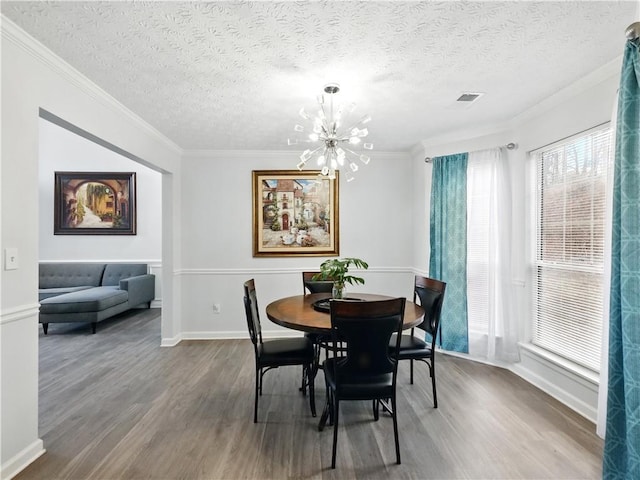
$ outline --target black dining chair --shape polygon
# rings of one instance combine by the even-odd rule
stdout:
[[[397,356],[398,360],[410,360],[410,383],[413,384],[414,378],[414,361],[420,361],[428,364],[432,385],[434,408],[438,407],[437,400],[435,364],[435,343],[440,327],[441,311],[446,287],[446,283],[430,278],[416,275],[414,283],[414,302],[420,304],[425,312],[424,321],[411,330],[410,335],[402,335]],[[415,328],[419,328],[430,335],[429,341],[414,335]],[[392,337],[389,346],[390,350],[395,348],[397,338]]]
[[[333,281],[329,279],[327,280],[313,280],[314,276],[322,272],[316,271],[302,271],[303,288],[305,294],[310,293],[310,294],[317,293],[332,293],[333,285]]]
[[[263,340],[254,279],[244,282],[244,302],[249,332],[254,349],[256,375],[255,381],[254,423],[257,423],[258,403],[258,398],[262,395],[263,377],[267,371],[283,366],[296,365],[303,365],[302,391],[305,396],[307,384],[309,389],[310,406],[312,415],[316,417],[314,382],[312,381],[314,356],[314,347],[309,339],[302,337]]]
[[[392,414],[397,463],[401,464],[398,430],[396,397],[397,357],[391,354],[388,347],[391,336],[395,334],[398,342],[397,349],[401,335],[406,299],[400,298],[379,301],[331,301],[331,316],[332,356],[324,362],[324,368],[327,391],[327,403],[320,422],[319,429],[323,429],[328,417],[332,419],[334,429],[332,455],[332,468],[335,468],[339,419],[339,406],[341,401],[362,400],[372,400],[374,420],[379,420],[379,404],[390,399],[390,404],[385,407]],[[344,356],[340,355],[338,344],[346,339],[346,351]]]
[[[333,287],[333,280],[314,280],[313,277],[322,272],[316,271],[302,271],[303,290],[304,294],[326,293],[331,294]],[[319,364],[320,352],[323,347],[327,347],[330,337],[326,335],[314,333],[305,333],[305,337],[309,338],[314,345],[316,366]]]

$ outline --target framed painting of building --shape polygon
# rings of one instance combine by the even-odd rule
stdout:
[[[253,179],[253,256],[332,256],[339,255],[339,245],[338,176],[334,179],[319,175],[320,171],[276,170],[252,171]]]
[[[54,205],[54,234],[59,235],[136,235],[136,172],[55,172]]]

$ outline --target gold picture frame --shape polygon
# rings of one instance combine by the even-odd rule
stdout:
[[[338,171],[335,179],[330,179],[326,176],[321,176],[319,171],[277,170],[257,170],[252,172],[253,196],[253,257],[274,256],[339,256],[339,190]]]

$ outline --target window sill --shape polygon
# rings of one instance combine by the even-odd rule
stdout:
[[[544,359],[548,362],[554,365],[560,369],[571,373],[594,385],[598,386],[600,382],[600,375],[599,373],[577,364],[569,360],[530,343],[520,342],[519,345],[520,349],[524,350]]]

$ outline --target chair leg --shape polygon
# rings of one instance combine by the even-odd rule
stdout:
[[[339,406],[339,402],[337,398],[334,398],[334,410],[333,408],[334,416],[334,433],[333,437],[332,458],[332,469],[336,469],[336,460],[337,444],[338,428]]]
[[[392,415],[394,431],[394,435],[395,445],[396,450],[397,464],[401,464],[400,450],[399,443],[398,427],[397,422],[397,410],[396,399],[395,395],[391,398],[392,406],[392,411],[393,409]]]
[[[259,379],[261,375],[261,370],[257,368],[256,369],[255,385],[254,400],[254,423],[258,423],[257,422],[258,402],[260,383]]]
[[[307,389],[309,376],[309,370],[308,366],[304,365],[303,364],[302,371],[302,378],[300,390],[301,391],[303,396],[306,396]]]
[[[42,324],[44,335],[47,335],[48,331],[48,325],[50,324],[46,323],[42,323]]]
[[[378,399],[374,399],[373,402],[373,410],[374,420],[377,421],[379,420],[379,401]]]
[[[326,400],[325,404],[319,423],[318,427],[318,431],[322,432],[328,421],[330,425],[330,420],[333,414],[332,412],[331,391],[325,376],[325,382]]]
[[[315,392],[315,386],[314,371],[313,373],[314,368],[312,364],[307,365],[307,374],[309,390],[310,404],[311,412],[313,417],[316,417]]]
[[[414,382],[414,360],[412,359],[410,359],[410,384],[413,384]]]
[[[438,408],[437,401],[436,383],[435,370],[435,365],[436,364],[432,363],[429,365],[432,383],[433,398],[434,404],[434,408]]]

